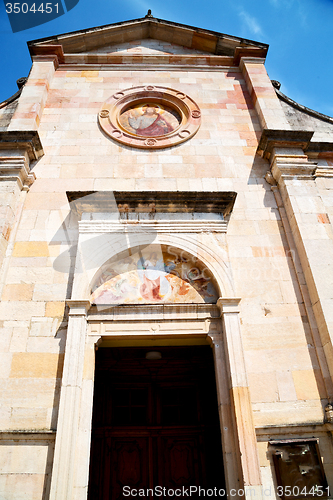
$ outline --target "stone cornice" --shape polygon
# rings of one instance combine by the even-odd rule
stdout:
[[[26,151],[29,157],[30,161],[34,161],[38,159],[44,155],[43,149],[39,135],[37,131],[8,131],[0,132],[0,155],[2,150],[22,150]]]
[[[113,322],[118,321],[122,322],[141,323],[145,324],[148,320],[155,320],[159,322],[164,321],[173,321],[176,313],[177,317],[176,323],[179,321],[215,319],[219,317],[219,311],[216,304],[187,304],[177,303],[175,304],[132,304],[108,306],[100,306],[92,305],[89,311],[88,318],[89,322],[111,321]]]
[[[56,436],[56,431],[47,429],[43,430],[36,429],[28,430],[30,429],[24,430],[0,430],[0,441],[22,440],[27,441],[27,440],[32,441],[38,440],[42,441],[49,440],[54,440]]]
[[[315,170],[314,175],[316,178],[319,177],[333,178],[333,167],[322,167],[318,166]]]
[[[66,54],[64,58],[64,64],[73,67],[77,65],[106,65],[112,67],[122,67],[126,66],[142,68],[153,66],[158,67],[162,65],[193,67],[199,66],[208,68],[236,66],[234,58],[228,56],[212,55],[188,54],[140,54],[136,55],[130,54],[122,54],[84,53],[82,54],[78,53],[76,54]]]
[[[261,63],[264,63],[267,53],[267,49],[262,48],[250,47],[237,47],[235,48],[234,59],[234,63],[235,65],[239,65],[242,58],[251,59],[255,59],[255,63],[256,61],[257,63],[259,58]]]
[[[34,63],[43,62],[53,62],[55,70],[59,67],[59,63],[58,59],[56,55],[41,55],[39,56],[32,56],[32,60]]]
[[[219,307],[221,314],[222,315],[226,313],[239,313],[240,311],[239,305],[241,300],[241,298],[237,298],[233,297],[229,298],[220,297],[217,301],[217,306]]]
[[[211,72],[222,72],[239,71],[239,67],[228,65],[222,65],[220,66],[216,65],[212,66],[191,64],[186,65],[184,64],[173,64],[171,65],[166,63],[162,64],[140,64],[128,63],[126,66],[126,70],[135,71],[154,71],[158,70],[161,71],[174,72],[183,70],[188,71],[203,72],[208,70]],[[120,71],[124,71],[124,64],[112,64],[92,63],[90,64],[65,64],[61,65],[61,70],[66,71],[81,71],[90,70],[100,71],[105,70]]]
[[[314,133],[313,131],[284,130],[280,130],[264,129],[261,136],[258,147],[257,152],[265,158],[269,159],[272,152],[274,148],[299,148],[303,150],[303,151],[307,149]]]
[[[128,42],[145,38],[151,38],[177,44],[197,51],[203,51],[208,54],[213,54],[223,56],[239,57],[240,53],[244,56],[249,48],[249,55],[265,57],[269,45],[213,31],[156,18],[151,15],[144,18],[136,19],[58,35],[28,42],[28,47],[31,54],[35,53],[37,47],[52,47],[61,45],[65,54],[90,52],[104,46]]]
[[[66,192],[68,200],[76,211],[80,214],[87,212],[117,212],[125,214],[138,213],[154,214],[157,213],[184,213],[188,214],[195,213],[209,213],[216,214],[221,213],[225,217],[232,212],[236,197],[236,193],[231,191],[226,192],[210,191],[199,192],[193,191],[179,191],[175,192],[161,191],[148,191],[144,192],[132,191],[113,191],[111,196],[109,191],[76,191],[74,192]]]
[[[307,152],[305,153],[316,153],[320,154],[327,153],[333,153],[333,142],[310,142],[307,147],[305,151]]]
[[[188,67],[210,67],[208,68],[239,66],[241,59],[264,63],[266,51],[261,48],[256,48],[236,47],[234,57],[225,55],[210,54],[206,55],[196,54],[156,54],[108,53],[81,53],[63,54],[62,46],[52,45],[46,46],[35,46],[34,51],[33,60],[39,57],[56,57],[59,64],[69,65],[74,68],[77,65],[105,65],[119,67],[129,66],[138,67],[145,67],[165,65]],[[50,51],[46,50],[50,47]]]
[[[225,233],[227,230],[227,222],[222,220],[174,220],[172,218],[165,220],[148,220],[126,221],[117,220],[113,221],[104,220],[98,221],[83,221],[79,222],[79,229],[80,233],[112,233],[116,232],[125,233],[148,233],[152,232],[161,233],[199,233],[204,232]]]
[[[271,169],[272,175],[278,184],[281,180],[281,179],[286,180],[295,179],[295,178],[299,179],[308,180],[314,179],[314,175],[316,168],[316,163],[312,162],[299,162],[287,161],[282,158],[274,158],[273,165],[272,163]]]
[[[22,151],[18,151],[18,154],[14,156],[2,156],[0,151],[0,181],[8,182],[9,181],[16,181],[21,189],[28,190],[36,178],[34,172],[30,172],[30,169],[28,159]]]
[[[30,47],[30,53],[34,60],[35,55],[36,56],[52,56],[56,59],[58,64],[61,64],[65,62],[64,54],[62,45],[58,44],[58,45],[54,44],[50,44],[48,45],[34,45]]]
[[[293,424],[277,425],[257,426],[255,430],[258,437],[262,436],[266,438],[272,436],[280,436],[278,435],[287,436],[293,434],[299,435],[300,434],[310,434],[312,438],[314,432],[318,433],[319,432],[327,433],[327,431],[332,432],[333,430],[333,424],[329,423],[323,423],[321,420],[316,422],[308,422]]]
[[[67,299],[66,304],[69,308],[69,316],[83,316],[85,317],[89,308],[91,304],[89,300],[85,300]]]

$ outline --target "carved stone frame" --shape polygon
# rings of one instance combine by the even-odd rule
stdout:
[[[135,245],[168,244],[192,254],[200,260],[214,276],[221,296],[216,305],[206,304],[164,304],[121,306],[95,312],[89,300],[92,280],[99,267],[111,257],[130,247],[127,238],[120,242],[118,233],[110,233],[110,227],[101,227],[98,220],[93,220],[92,234],[100,234],[100,230],[111,235],[102,246],[99,238],[88,238],[91,243],[87,252],[94,255],[95,267],[81,272],[80,256],[84,254],[84,244],[86,240],[86,224],[79,225],[80,230],[77,249],[77,267],[75,272],[71,299],[67,300],[69,315],[64,364],[50,493],[50,500],[86,500],[88,487],[95,359],[94,352],[101,342],[119,342],[123,345],[133,345],[140,338],[152,345],[156,345],[156,339],[163,336],[169,345],[177,345],[179,338],[186,339],[186,344],[196,343],[199,337],[213,346],[218,402],[221,420],[221,434],[227,491],[238,491],[237,498],[249,500],[255,495],[258,500],[262,500],[262,487],[255,431],[242,340],[239,303],[241,298],[234,297],[232,282],[227,266],[216,247],[210,245],[210,236],[204,237],[200,228],[196,229],[200,239],[188,228],[185,235],[175,231],[137,233]]]
[[[197,104],[188,96],[182,92],[174,89],[164,87],[148,85],[135,87],[123,90],[116,93],[104,102],[98,116],[100,126],[108,136],[121,143],[128,146],[144,149],[158,149],[170,147],[188,140],[198,131],[201,123],[201,113]],[[169,133],[161,136],[153,137],[146,137],[132,134],[122,127],[119,120],[119,116],[123,112],[131,105],[138,105],[143,102],[165,105],[174,109],[181,116],[181,123],[176,129]]]

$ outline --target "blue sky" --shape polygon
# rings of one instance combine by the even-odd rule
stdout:
[[[3,4],[0,0],[0,32],[1,56],[0,102],[17,91],[16,80],[20,77],[28,75],[31,65],[31,61],[26,42],[35,39],[62,33],[144,17],[149,7],[155,17],[246,38],[270,44],[266,64],[266,68],[271,79],[279,80],[282,84],[281,91],[296,101],[317,111],[333,116],[333,0],[166,0],[123,0],[115,2],[111,0],[80,0],[77,6],[57,19],[40,26],[13,34]]]

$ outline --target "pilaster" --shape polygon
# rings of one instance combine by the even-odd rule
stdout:
[[[56,54],[33,59],[33,65],[26,83],[23,89],[19,99],[18,105],[11,120],[8,130],[12,131],[37,130],[41,119],[48,93],[50,84],[53,78],[58,61]]]
[[[11,237],[13,237],[13,230],[15,223],[19,221],[20,203],[22,207],[24,197],[20,196],[22,191],[28,191],[30,186],[35,181],[35,175],[31,170],[31,163],[43,155],[43,151],[38,134],[36,131],[6,132],[0,132],[0,268],[1,268],[8,250],[8,244]],[[1,284],[3,275],[0,279]]]
[[[257,112],[262,129],[278,129],[289,130],[291,129],[271,81],[266,71],[264,64],[265,60],[263,59],[247,57],[242,57],[240,63],[240,68],[243,74],[247,87],[252,99],[255,108]]]
[[[228,380],[225,375],[227,373],[226,360],[223,338],[221,334],[215,335],[209,334],[211,339],[214,359],[217,394],[220,422],[221,434],[223,450],[223,460],[225,472],[226,487],[227,491],[235,490],[238,491],[243,485],[240,472],[239,453],[235,445],[235,434],[233,430],[234,425],[232,417],[230,397]]]
[[[319,338],[317,349],[317,354],[324,376],[327,380],[327,375],[321,358],[326,358],[327,364],[331,379],[333,378],[333,349],[332,345],[333,335],[333,244],[331,233],[330,222],[327,216],[325,206],[319,192],[316,182],[316,178],[322,172],[317,167],[317,162],[309,159],[304,153],[305,145],[301,143],[286,147],[272,141],[271,154],[270,152],[271,173],[277,184],[277,188],[281,197],[280,212],[287,222],[291,232],[297,254],[294,259],[294,263],[299,258],[301,269],[305,279],[305,283],[299,280],[300,287],[305,305],[308,305],[308,315],[311,324],[312,310],[316,321],[312,323],[312,328],[314,339],[318,328]],[[332,381],[327,381],[326,385],[328,397],[332,397]],[[325,176],[329,172],[324,170]],[[297,273],[297,261],[295,267]],[[324,351],[324,356],[320,353]]]
[[[239,469],[241,481],[240,487],[245,489],[245,498],[250,495],[249,490],[254,488],[259,499],[261,492],[261,480],[258,454],[249,389],[247,378],[243,347],[240,327],[239,310],[239,305],[240,299],[236,298],[219,298],[217,304],[220,309],[223,326],[223,336],[229,375],[229,394],[234,422],[234,427],[235,433],[234,440],[239,452]]]
[[[66,304],[70,307],[67,335],[63,374],[60,399],[59,412],[52,476],[50,496],[50,500],[72,500],[73,496],[74,482],[78,465],[75,460],[79,457],[78,448],[80,442],[78,438],[79,432],[79,424],[81,416],[81,411],[83,383],[83,373],[87,327],[86,314],[91,302],[84,300],[68,300]]]

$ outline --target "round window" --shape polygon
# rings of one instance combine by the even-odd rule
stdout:
[[[170,147],[189,139],[196,133],[200,125],[201,115],[199,108],[193,100],[183,93],[176,90],[162,87],[146,86],[148,87],[136,87],[117,92],[104,103],[99,113],[99,122],[103,130],[111,137],[121,143],[134,147],[150,149]]]

